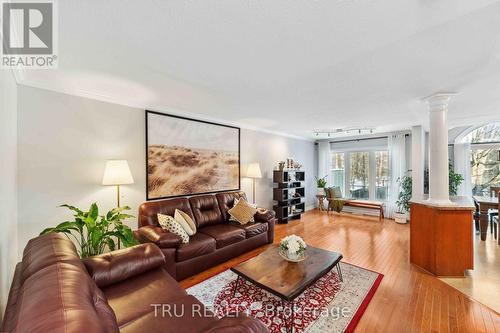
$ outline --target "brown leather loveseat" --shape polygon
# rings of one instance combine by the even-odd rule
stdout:
[[[81,261],[72,242],[61,234],[46,234],[29,241],[24,251],[22,262],[17,265],[7,304],[4,318],[0,331],[22,333],[108,333],[112,332],[185,333],[196,332],[225,333],[253,333],[268,332],[267,328],[259,321],[241,314],[228,316],[221,319],[214,318],[195,297],[188,295],[164,269],[164,256],[155,244],[143,244],[93,257]]]
[[[233,191],[214,194],[168,199],[143,203],[140,207],[138,220],[139,228],[135,233],[136,237],[142,242],[153,242],[161,249],[166,259],[166,269],[173,277],[179,281],[258,247],[273,242],[274,238],[275,216],[273,211],[259,209],[254,218],[256,222],[243,225],[229,221],[229,216],[227,212],[233,205],[235,198],[246,198],[245,193],[241,191]],[[181,237],[165,231],[158,225],[157,214],[159,213],[173,216],[176,208],[183,211],[193,219],[197,226],[197,233],[190,237],[189,243],[181,245]]]

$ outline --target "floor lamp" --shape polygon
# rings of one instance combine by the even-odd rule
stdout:
[[[260,167],[259,163],[252,163],[248,165],[246,176],[252,179],[253,199],[253,203],[256,204],[256,179],[262,178],[261,170]]]
[[[107,160],[105,170],[102,182],[102,185],[112,185],[117,187],[117,207],[120,207],[120,185],[124,185],[133,184],[134,182],[127,160]]]
[[[124,185],[133,184],[134,182],[127,160],[107,160],[105,170],[102,182],[102,185],[111,185],[116,186],[117,190],[117,208],[121,207],[120,206],[120,185]],[[118,237],[118,250],[120,247],[120,240]]]

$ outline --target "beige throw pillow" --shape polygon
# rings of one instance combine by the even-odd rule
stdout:
[[[183,228],[172,216],[160,214],[157,214],[158,220],[159,223],[162,228],[163,229],[167,231],[180,236],[182,240],[182,244],[183,242],[185,244],[189,242],[189,236]]]
[[[184,212],[178,209],[175,209],[174,218],[183,228],[190,237],[196,233],[196,226],[194,222],[190,216]]]
[[[236,198],[234,200],[233,207],[236,206],[239,200],[240,199]],[[229,221],[232,221],[237,222],[237,221],[234,217],[230,215]],[[254,208],[257,208],[257,205],[252,203],[248,203],[247,201],[248,204]],[[253,215],[251,219],[249,222],[255,222],[254,219]],[[243,198],[242,200],[244,200]]]
[[[254,216],[257,211],[257,209],[253,207],[244,200],[242,199],[237,201],[239,202],[233,207],[227,212],[238,222],[243,225],[247,224]]]

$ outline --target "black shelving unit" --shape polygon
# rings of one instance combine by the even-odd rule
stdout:
[[[301,215],[305,210],[305,172],[300,170],[286,170],[274,170],[273,175],[274,188],[273,189],[274,210],[279,223],[288,223],[289,220],[300,219]]]

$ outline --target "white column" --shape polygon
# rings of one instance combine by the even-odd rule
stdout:
[[[414,126],[411,128],[412,134],[411,140],[412,144],[411,158],[412,180],[412,199],[416,199],[419,200],[423,198],[424,194],[424,174],[425,152],[425,133],[423,128],[420,124],[419,126]]]
[[[447,119],[448,105],[450,98],[455,94],[445,93],[438,93],[426,98],[429,106],[429,124],[430,128],[429,137],[429,150],[430,154],[429,167],[429,201],[438,205],[450,205],[449,195],[448,152],[448,126]]]

